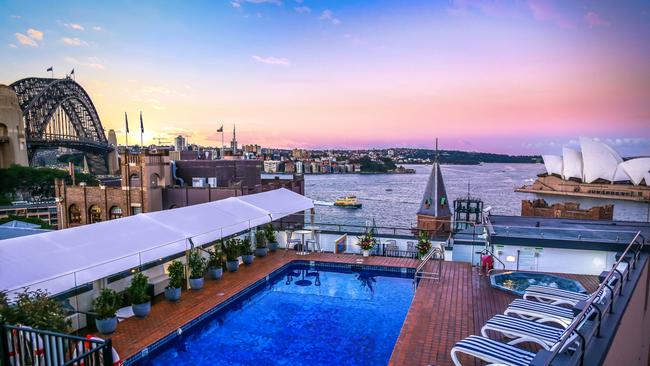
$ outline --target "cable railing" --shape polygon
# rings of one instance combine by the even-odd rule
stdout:
[[[613,286],[618,288],[622,291],[624,280],[629,280],[629,275],[639,258],[645,242],[643,235],[638,231],[614,264],[612,268],[601,282],[597,289],[591,294],[587,300],[577,305],[582,310],[575,316],[574,320],[564,332],[559,341],[551,350],[545,352],[551,352],[543,359],[547,360],[544,365],[551,365],[558,356],[575,340],[574,333],[578,335],[580,340],[580,358],[579,365],[583,365],[586,346],[584,336],[578,331],[578,327],[595,311],[598,313],[596,329],[596,336],[599,336],[600,324],[603,319],[602,310],[599,309],[596,303],[607,290],[609,292],[610,300],[607,306],[611,314],[614,305],[616,289],[611,286],[615,275],[620,284]],[[620,265],[626,261],[628,266],[625,275],[621,272]],[[628,260],[628,254],[632,254],[633,258]],[[635,246],[634,253],[631,252]]]
[[[0,321],[0,365],[36,365],[40,366],[97,365],[113,365],[114,362],[111,339],[87,338],[64,334],[17,325],[10,325]]]

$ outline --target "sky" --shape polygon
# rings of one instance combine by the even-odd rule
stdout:
[[[115,128],[120,143],[124,143],[124,112],[128,113],[131,124],[130,141],[139,141],[136,123],[140,110],[145,118],[145,144],[183,134],[192,143],[220,146],[222,136],[215,131],[224,124],[227,142],[236,123],[238,143],[287,148],[431,147],[438,136],[441,148],[519,154],[560,153],[563,145],[574,145],[580,135],[605,140],[623,155],[650,155],[650,1],[554,1],[550,0],[484,1],[391,1],[234,0],[228,1],[67,1],[48,2],[0,0],[0,83],[8,84],[28,76],[48,77],[47,67],[53,66],[55,77],[63,77],[74,68],[76,80],[90,95],[106,130]]]

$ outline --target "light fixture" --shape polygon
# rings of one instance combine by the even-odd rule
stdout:
[[[516,257],[513,255],[508,255],[508,257],[507,255],[505,259],[506,261],[507,262],[514,262],[516,261]]]

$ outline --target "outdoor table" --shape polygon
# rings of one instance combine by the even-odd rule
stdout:
[[[297,230],[293,232],[301,235],[301,239],[302,251],[301,251],[296,254],[300,255],[305,255],[310,254],[306,251],[305,250],[305,235],[307,234],[311,234],[311,230]]]

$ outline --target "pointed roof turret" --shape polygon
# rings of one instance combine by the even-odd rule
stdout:
[[[423,196],[420,207],[417,213],[419,215],[424,215],[436,217],[450,217],[451,213],[442,174],[438,160],[438,142],[436,138],[436,149],[434,161],[431,173],[428,180]]]

